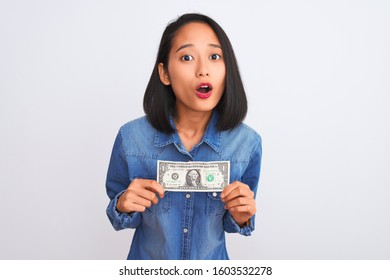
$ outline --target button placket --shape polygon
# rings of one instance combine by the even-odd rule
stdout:
[[[181,195],[184,195],[182,196],[184,200],[184,208],[182,214],[182,246],[181,259],[189,259],[190,255],[191,241],[191,235],[192,223],[194,212],[194,204],[193,193],[189,192],[187,192]]]

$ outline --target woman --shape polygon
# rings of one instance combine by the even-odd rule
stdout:
[[[107,214],[115,229],[136,228],[128,259],[229,259],[225,242],[225,232],[235,232],[249,236],[254,229],[254,215],[256,211],[255,195],[257,190],[260,171],[261,151],[261,138],[254,130],[242,123],[247,111],[247,100],[232,47],[226,34],[216,22],[207,16],[196,14],[185,14],[168,25],[162,36],[156,62],[144,98],[144,108],[146,116],[130,122],[121,127],[114,144],[107,177],[106,186],[110,202],[107,209]],[[230,184],[221,193],[199,192],[167,192],[156,180],[157,160],[178,161],[230,161]]]

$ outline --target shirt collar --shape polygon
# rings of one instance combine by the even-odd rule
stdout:
[[[203,142],[207,144],[218,153],[220,152],[220,144],[221,132],[216,129],[216,125],[219,119],[219,114],[214,111],[208,125],[205,133],[199,145],[203,143]],[[163,147],[171,144],[175,142],[175,139],[180,139],[178,134],[172,116],[169,117],[170,123],[174,130],[174,132],[170,134],[158,131],[156,133],[154,146],[158,147]]]

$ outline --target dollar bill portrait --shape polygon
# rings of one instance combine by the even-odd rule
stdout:
[[[195,169],[192,169],[188,171],[186,175],[186,186],[193,187],[202,187],[201,182],[201,176],[199,171]]]

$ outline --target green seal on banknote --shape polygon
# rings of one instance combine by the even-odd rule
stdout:
[[[214,179],[214,175],[210,174],[206,177],[206,178],[208,182],[212,182]]]

